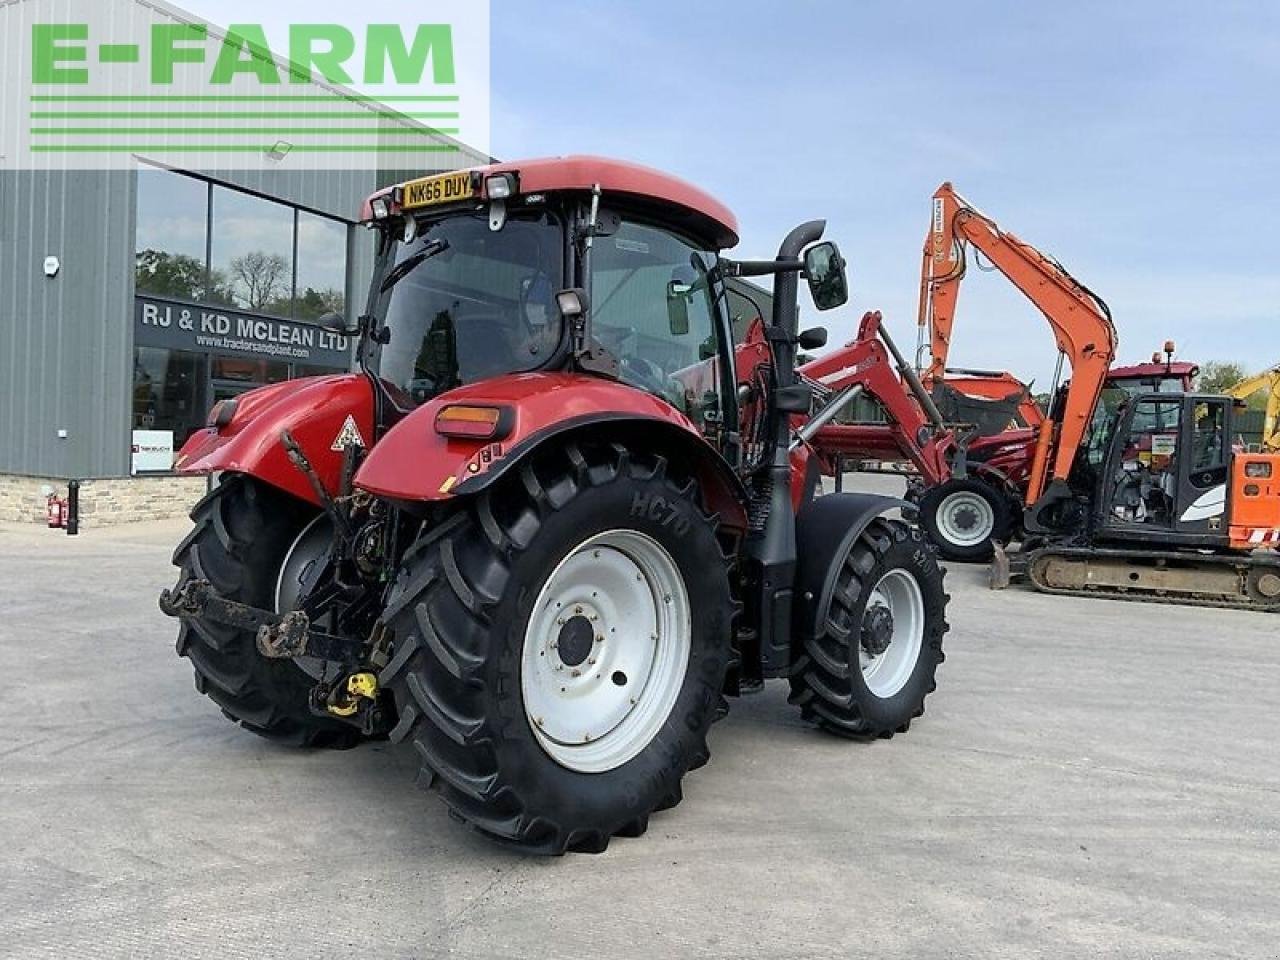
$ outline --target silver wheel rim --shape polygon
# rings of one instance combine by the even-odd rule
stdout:
[[[685,680],[691,648],[691,623],[688,593],[676,562],[658,542],[635,530],[611,530],[592,537],[573,549],[548,577],[536,601],[525,632],[521,664],[521,692],[527,720],[542,749],[561,766],[583,773],[600,773],[618,768],[639,754],[657,736],[670,714]]]
[[[314,564],[327,562],[332,541],[332,526],[326,514],[320,514],[302,529],[289,547],[281,564],[273,596],[276,613],[283,613],[296,609],[304,588],[304,583],[318,572]],[[325,661],[310,657],[296,657],[291,661],[316,679],[323,679]]]
[[[975,546],[989,540],[993,535],[995,524],[995,512],[990,503],[980,494],[970,491],[957,491],[945,497],[937,508],[936,519],[938,530],[949,543],[962,547]]]
[[[922,651],[925,622],[923,595],[915,577],[906,570],[894,569],[885,574],[871,592],[864,615],[863,626],[864,634],[859,645],[859,660],[864,681],[870,693],[881,699],[890,698],[902,690],[912,676]],[[870,618],[884,615],[873,613],[878,607],[892,617],[892,629],[887,646],[881,652],[875,653],[868,649],[865,631]]]

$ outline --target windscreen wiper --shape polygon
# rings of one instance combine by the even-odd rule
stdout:
[[[399,264],[386,276],[380,287],[380,293],[386,293],[423,263],[449,248],[449,241],[442,238],[431,241],[422,250],[411,256]]]

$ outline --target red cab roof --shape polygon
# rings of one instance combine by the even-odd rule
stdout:
[[[470,169],[484,176],[499,173],[516,172],[519,176],[519,187],[522,194],[580,190],[589,191],[598,183],[607,202],[609,194],[622,194],[634,199],[676,208],[686,215],[690,229],[709,240],[719,249],[731,248],[738,242],[738,225],[736,217],[726,206],[706,192],[686,181],[642,165],[600,157],[570,156],[498,163]],[[371,200],[395,191],[396,187],[390,187],[375,194],[365,202],[361,218],[366,221],[372,219]]]
[[[1108,376],[1114,380],[1139,379],[1149,379],[1167,377],[1175,377],[1188,381],[1199,374],[1200,369],[1197,364],[1183,361],[1174,361],[1170,363],[1162,362],[1110,368]]]

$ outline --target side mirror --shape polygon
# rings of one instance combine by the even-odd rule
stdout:
[[[323,314],[316,320],[316,324],[323,329],[345,336],[353,335],[358,331],[349,326],[345,315],[336,311],[331,311]]]
[[[690,332],[689,304],[689,297],[693,286],[673,280],[668,284],[667,305],[670,332],[674,336],[684,336]]]
[[[828,332],[826,328],[822,327],[816,327],[800,332],[797,343],[800,348],[806,350],[815,350],[826,346],[828,339]]]
[[[815,306],[821,311],[832,309],[846,304],[849,298],[845,263],[835,243],[828,241],[811,246],[804,254],[804,270]]]

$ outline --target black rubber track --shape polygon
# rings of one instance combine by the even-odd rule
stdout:
[[[316,682],[292,662],[266,659],[257,651],[255,633],[202,619],[181,621],[176,651],[192,661],[197,689],[218,704],[227,717],[260,736],[292,746],[349,747],[360,740],[360,733],[351,726],[313,715],[307,705],[309,692]],[[174,552],[173,563],[180,568],[178,587],[190,579],[206,579],[223,598],[267,609],[273,608],[276,579],[286,551],[313,511],[287,495],[242,475],[228,476],[192,509],[191,518],[196,526]]]
[[[986,481],[976,478],[952,479],[924,491],[918,502],[920,523],[929,539],[944,559],[965,562],[982,562],[992,559],[995,542],[1007,542],[1013,532],[1016,523],[1015,506],[1005,493]],[[971,545],[960,545],[950,542],[940,531],[937,521],[937,511],[948,496],[961,491],[970,491],[984,498],[992,508],[994,521],[991,536],[982,542]]]
[[[582,442],[547,451],[410,547],[384,616],[395,636],[394,653],[380,680],[395,696],[400,719],[390,738],[414,744],[422,762],[421,784],[438,792],[456,818],[489,837],[537,854],[604,851],[613,836],[638,836],[646,831],[650,814],[680,803],[682,776],[708,761],[707,728],[728,709],[722,696],[736,606],[730,592],[730,563],[717,537],[717,522],[699,506],[696,483],[678,474],[662,456],[636,454],[618,444]],[[587,775],[559,766],[539,745],[526,719],[521,698],[520,662],[525,626],[545,578],[571,549],[596,533],[624,527],[652,536],[672,555],[686,581],[692,603],[692,649],[685,684],[664,727],[644,751],[615,770]],[[663,505],[652,513],[636,506],[659,498]]]
[[[899,520],[876,519],[854,545],[840,571],[825,624],[819,635],[802,641],[791,676],[791,702],[801,707],[803,717],[838,735],[861,740],[888,738],[908,730],[911,720],[923,714],[925,698],[934,691],[936,667],[944,661],[943,638],[949,628],[944,616],[949,599],[943,587],[945,572],[939,567],[933,550],[918,529]],[[882,700],[870,692],[863,681],[858,655],[864,609],[873,588],[886,573],[899,567],[912,573],[921,589],[926,621],[922,650],[913,674],[896,696]]]

